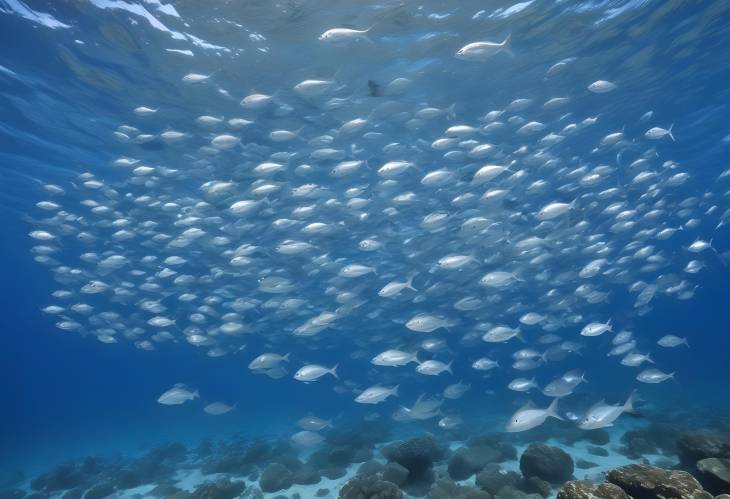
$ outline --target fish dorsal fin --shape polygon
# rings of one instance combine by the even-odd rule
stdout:
[[[522,411],[535,408],[536,407],[532,400],[528,399],[524,405],[518,409],[518,411]]]
[[[592,405],[588,410],[589,413],[598,407],[605,405],[606,405],[605,399],[601,399],[601,400]]]
[[[187,385],[183,383],[176,383],[172,386],[175,388],[179,388],[186,389],[187,387]]]

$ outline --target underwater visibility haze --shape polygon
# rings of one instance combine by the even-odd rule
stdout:
[[[2,299],[0,365],[0,498],[404,498],[708,498],[730,492],[730,161],[730,2],[722,0],[464,1],[0,0],[0,295]]]

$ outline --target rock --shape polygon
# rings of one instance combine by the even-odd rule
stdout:
[[[393,446],[383,448],[381,452],[390,461],[396,462],[407,468],[412,475],[418,475],[432,466],[434,462],[443,459],[446,453],[446,449],[439,445],[431,436],[414,438]]]
[[[557,447],[553,447],[540,443],[533,443],[524,451],[520,459],[520,469],[525,477],[536,476],[551,483],[560,483],[569,480],[572,476],[574,469],[573,461],[569,454]]]
[[[589,481],[568,481],[557,494],[557,499],[631,499],[629,495],[620,487],[611,483],[605,483],[597,485]]]
[[[450,477],[454,480],[464,480],[479,472],[490,462],[497,462],[501,460],[502,455],[501,451],[488,446],[477,446],[473,447],[463,447],[457,450],[450,458],[448,464],[448,472]]]
[[[293,476],[287,467],[279,463],[270,463],[264,470],[259,480],[259,485],[262,491],[269,493],[287,489],[293,484]]]
[[[466,486],[457,484],[450,480],[442,479],[435,483],[429,490],[426,496],[426,499],[491,499],[491,496],[485,491],[479,490]]]
[[[355,454],[356,450],[349,446],[344,445],[340,445],[331,449],[328,454],[328,463],[341,466],[346,466],[350,464]]]
[[[321,488],[317,490],[315,494],[315,497],[325,497],[330,494],[330,489],[326,488]]]
[[[584,439],[591,443],[595,445],[607,445],[610,441],[610,436],[609,432],[604,429],[593,429],[595,430],[584,431]]]
[[[514,471],[505,472],[496,464],[489,464],[480,472],[476,476],[476,480],[475,482],[478,487],[492,495],[496,495],[499,490],[506,486],[511,486],[517,484],[520,480],[520,475]]]
[[[156,487],[147,493],[151,496],[165,498],[181,491],[179,488],[172,483],[160,483]]]
[[[347,471],[345,468],[337,467],[330,467],[322,470],[321,471],[322,476],[332,480],[340,478],[346,475]]]
[[[696,463],[700,460],[708,458],[721,458],[725,459],[730,458],[730,437],[718,434],[703,432],[687,432],[680,435],[676,443],[678,456],[679,454],[680,463],[688,469],[694,469]]]
[[[497,491],[496,496],[497,499],[529,499],[534,496],[526,493],[511,485],[505,485]],[[537,498],[542,499],[542,497],[537,494]]]
[[[575,463],[575,467],[582,470],[586,469],[590,469],[598,466],[598,464],[593,462],[581,459],[578,459]]]
[[[391,462],[386,465],[383,469],[382,475],[382,479],[386,481],[391,482],[399,486],[403,485],[407,481],[409,473],[408,469],[396,462]]]
[[[31,481],[31,489],[37,491],[41,490],[52,491],[68,489],[74,488],[81,485],[85,478],[85,474],[72,463],[66,463],[58,466],[50,472],[36,478]]]
[[[241,481],[231,481],[227,479],[221,479],[214,482],[210,482],[199,485],[192,494],[193,499],[232,499],[240,496],[246,488],[245,483]]]
[[[620,452],[633,459],[638,459],[647,454],[655,454],[660,452],[667,453],[674,453],[676,450],[676,442],[677,428],[672,425],[661,423],[652,423],[647,426],[626,431],[621,438],[623,446]]]
[[[293,477],[293,481],[295,484],[306,485],[311,485],[319,483],[321,479],[320,475],[316,468],[308,464],[306,464],[294,472]]]
[[[499,463],[517,459],[517,449],[510,443],[503,440],[504,436],[501,434],[488,434],[470,438],[467,442],[467,447],[472,448],[480,448],[485,447],[489,448],[493,451],[499,452],[499,455],[493,458],[491,462]]]
[[[698,461],[696,465],[701,475],[700,478],[707,489],[714,494],[730,494],[730,459],[712,458],[707,458]]]
[[[699,493],[704,492],[698,481],[688,473],[683,471],[668,471],[645,464],[631,464],[611,470],[607,476],[607,481],[621,487],[624,491],[635,499],[682,499],[697,498]]]
[[[521,487],[520,488],[524,491],[528,493],[536,493],[541,495],[542,497],[546,498],[550,496],[552,492],[552,488],[549,482],[535,476],[524,479]]]
[[[84,491],[83,490],[79,488],[75,488],[67,491],[61,496],[61,499],[81,499],[83,496]]]
[[[250,487],[245,490],[245,491],[241,496],[242,498],[251,499],[264,499],[264,495],[262,491],[260,489],[256,487]]]
[[[374,460],[370,460],[363,463],[358,469],[356,474],[362,476],[371,476],[381,472],[385,466],[379,462]]]
[[[369,477],[355,477],[348,481],[339,491],[339,499],[404,499],[404,493],[394,484],[371,476]]]
[[[110,495],[114,492],[114,488],[112,484],[108,483],[103,483],[95,486],[88,490],[84,496],[84,499],[102,499]]]
[[[607,457],[609,456],[609,452],[605,449],[601,447],[593,446],[589,446],[587,448],[589,454],[602,457]]]
[[[431,436],[414,438],[410,440],[383,448],[381,452],[389,461],[398,463],[409,470],[408,479],[402,486],[412,495],[424,495],[434,480],[432,468],[434,462],[444,459],[447,452],[446,448],[437,443]]]

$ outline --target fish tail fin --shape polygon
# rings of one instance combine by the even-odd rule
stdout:
[[[676,140],[672,133],[673,128],[674,124],[673,122],[668,129],[668,134],[670,138],[671,138],[673,142],[676,142]]]
[[[524,344],[526,344],[527,343],[525,338],[521,330],[518,329],[517,334],[516,332],[515,336],[518,340]]]
[[[581,376],[581,381],[584,383],[588,383],[588,381],[585,377],[585,373],[582,373]]]
[[[690,346],[687,339],[685,338],[683,342],[683,344],[685,344],[688,349]]]
[[[199,399],[200,397],[199,390],[195,390],[192,395],[192,398],[195,399]]]
[[[329,373],[333,375],[336,379],[339,379],[339,377],[337,373],[337,370],[339,366],[339,364],[335,364],[329,371]]]
[[[449,362],[446,367],[446,371],[453,375],[452,367],[451,367],[454,361],[453,360]]]
[[[623,411],[630,413],[635,413],[636,411],[634,407],[634,403],[638,400],[638,394],[636,390],[633,390],[627,399],[623,406]]]
[[[417,289],[413,287],[413,281],[416,275],[419,273],[415,271],[410,274],[409,275],[407,279],[406,286],[409,289],[416,292],[418,291]]]
[[[447,117],[450,120],[455,118],[456,116],[455,111],[456,103],[453,103],[445,109]]]
[[[647,354],[646,356],[646,360],[650,363],[654,364],[656,362],[651,358],[650,354]]]
[[[560,420],[564,420],[564,419],[558,412],[558,402],[559,398],[554,398],[552,402],[550,404],[547,409],[547,415],[551,417],[553,417]]]
[[[399,385],[395,385],[392,389],[391,391],[392,395],[397,396],[399,396],[399,391],[398,393],[399,387]]]
[[[512,35],[510,32],[501,44],[501,50],[509,55],[510,57],[514,58],[515,56],[511,49]]]
[[[291,353],[289,352],[288,351],[282,358],[283,361],[288,362],[290,361],[290,357]]]
[[[416,362],[419,366],[422,362],[418,357],[418,351],[417,351],[413,353],[412,361]]]

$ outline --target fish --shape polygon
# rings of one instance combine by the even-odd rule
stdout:
[[[259,370],[276,368],[283,362],[289,362],[291,353],[288,353],[282,356],[275,353],[265,353],[256,357],[249,363],[248,368],[252,370]]]
[[[655,368],[649,368],[640,372],[636,377],[637,380],[643,383],[654,384],[660,383],[665,381],[669,379],[675,379],[674,372],[670,373],[666,373]]]
[[[406,324],[406,327],[410,330],[416,332],[429,333],[441,328],[448,329],[457,325],[457,321],[447,319],[427,314],[418,314],[410,319]]]
[[[318,446],[324,442],[324,437],[318,433],[314,431],[307,430],[303,430],[294,434],[290,438],[291,443],[297,447],[304,448],[309,448]]]
[[[657,341],[657,345],[667,348],[672,348],[683,345],[689,347],[687,338],[679,337],[675,335],[666,335],[662,337]]]
[[[226,404],[222,402],[214,402],[205,406],[203,410],[208,414],[217,416],[218,415],[222,415],[230,412],[235,409],[235,404],[232,406]]]
[[[335,364],[332,368],[328,368],[314,364],[308,364],[299,369],[294,375],[294,379],[298,381],[309,382],[315,381],[328,373],[339,380],[337,373],[338,364]]]
[[[549,416],[563,421],[563,417],[558,414],[558,400],[556,397],[546,409],[535,408],[529,403],[517,410],[510,418],[505,428],[506,432],[520,432],[529,430],[537,427],[543,424]]]
[[[495,55],[498,53],[503,52],[511,54],[511,33],[501,42],[489,42],[487,41],[473,42],[466,45],[461,48],[456,52],[455,57],[458,59],[469,61],[482,62]]]
[[[374,385],[364,390],[355,398],[355,402],[366,404],[377,404],[383,402],[391,396],[398,396],[398,391],[399,385],[389,388],[377,385]]]
[[[420,362],[417,356],[418,352],[411,353],[395,349],[392,349],[384,351],[372,358],[371,363],[378,366],[387,366],[394,367],[403,366],[413,362],[420,364]]]
[[[630,413],[634,411],[633,403],[636,397],[636,393],[634,390],[627,399],[623,405],[608,405],[603,401],[598,402],[588,409],[585,415],[578,424],[579,429],[588,430],[604,428],[612,426],[615,421],[624,413]]]
[[[314,431],[320,431],[326,428],[332,428],[333,424],[331,420],[325,420],[321,418],[314,416],[309,415],[301,418],[297,420],[296,425],[303,430]]]
[[[163,405],[180,405],[188,401],[195,400],[200,397],[198,390],[191,391],[185,384],[178,383],[168,390],[161,394],[157,400],[157,402]]]
[[[447,364],[443,362],[436,360],[427,360],[418,364],[416,368],[416,372],[420,374],[437,376],[444,372],[448,372],[449,374],[453,374],[451,369],[452,361]]]

